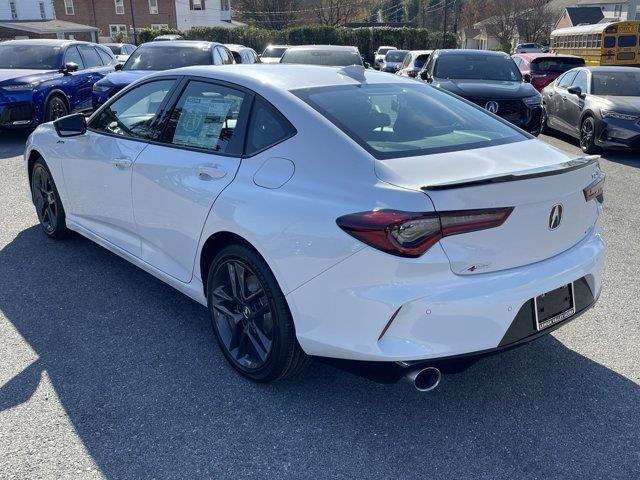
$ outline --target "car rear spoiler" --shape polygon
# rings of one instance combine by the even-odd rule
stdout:
[[[462,188],[499,183],[510,182],[556,175],[563,174],[570,171],[581,169],[598,162],[600,155],[592,155],[590,156],[585,156],[557,164],[536,168],[526,170],[513,174],[479,177],[461,180],[453,182],[435,184],[421,187],[422,191],[435,191]]]

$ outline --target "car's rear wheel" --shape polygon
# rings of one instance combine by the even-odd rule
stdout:
[[[207,288],[209,309],[216,338],[219,345],[230,364],[245,377],[258,382],[267,382],[291,376],[299,372],[308,362],[308,358],[297,342],[293,320],[284,296],[267,264],[257,253],[247,246],[236,244],[225,248],[213,260],[208,277]]]
[[[595,122],[593,117],[586,117],[582,122],[580,129],[580,146],[583,152],[588,154],[592,154],[597,153],[598,149],[595,143]]]
[[[62,239],[68,236],[69,231],[66,226],[66,218],[64,209],[54,181],[49,170],[41,159],[37,159],[34,165],[31,177],[31,184],[32,198],[40,224],[47,236],[56,239]]]
[[[45,110],[45,122],[53,121],[65,116],[68,114],[68,110],[66,104],[60,97],[56,96],[52,96],[47,102]]]

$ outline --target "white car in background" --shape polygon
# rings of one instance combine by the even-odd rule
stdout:
[[[537,338],[570,321],[594,305],[600,293],[604,248],[598,221],[601,211],[603,176],[595,157],[572,158],[470,103],[422,83],[353,66],[338,68],[296,65],[191,67],[153,74],[129,86],[88,118],[76,114],[38,127],[26,143],[25,164],[37,213],[45,235],[58,239],[73,230],[107,248],[208,307],[219,346],[235,370],[255,381],[266,382],[296,374],[311,356],[363,361],[381,370],[391,365],[413,380],[420,390],[434,389],[448,360],[493,353]]]
[[[279,63],[281,58],[285,52],[289,47],[288,45],[268,45],[259,57],[261,63]]]
[[[544,52],[544,47],[537,43],[525,43],[517,45],[514,51],[515,54],[524,53],[540,53]]]
[[[392,50],[396,50],[396,47],[392,46],[380,46],[374,53],[374,69],[379,69],[381,64],[384,62],[387,53]]]

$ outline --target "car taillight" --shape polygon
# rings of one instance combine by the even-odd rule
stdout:
[[[390,210],[377,210],[346,215],[336,219],[336,224],[346,232],[364,243],[387,253],[399,256],[415,258],[422,255],[443,237],[498,227],[502,225],[513,211],[513,207],[501,208],[442,212],[419,213]]]
[[[604,184],[606,176],[605,176],[604,172],[600,172],[594,181],[585,188],[583,190],[585,201],[589,201],[596,198],[600,204],[604,202]]]

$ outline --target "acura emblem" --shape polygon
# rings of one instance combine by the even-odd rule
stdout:
[[[494,101],[490,101],[486,103],[485,108],[488,111],[495,114],[497,113],[499,109],[499,105],[498,102]]]
[[[552,208],[549,218],[549,222],[548,224],[550,230],[554,230],[558,228],[562,222],[563,209],[562,205],[558,204]]]

